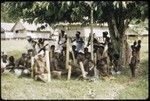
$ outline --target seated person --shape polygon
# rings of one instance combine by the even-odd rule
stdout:
[[[45,61],[43,61],[43,58],[41,54],[39,54],[37,58],[38,59],[35,59],[34,69],[35,75],[35,80],[39,80],[45,82],[46,82],[47,78],[47,75],[48,71],[47,70]]]
[[[16,66],[14,70],[15,71],[15,75],[16,73],[19,77],[20,76],[23,75],[21,76],[29,75],[29,73],[30,73],[28,68],[31,66],[27,66],[27,64],[28,58],[26,53],[23,53],[21,57],[21,59],[20,57],[17,61],[16,59],[15,66]]]
[[[12,56],[10,56],[8,60],[9,60],[7,65],[6,68],[7,69],[11,69],[9,70],[13,71],[15,67],[15,58]]]
[[[3,73],[5,71],[6,67],[8,65],[8,61],[7,57],[8,59],[7,55],[4,55],[4,53],[1,57],[1,73]]]
[[[107,76],[108,78],[109,76],[107,72],[107,65],[106,58],[101,58],[101,59],[97,61],[97,69],[99,70],[100,76],[105,77]]]

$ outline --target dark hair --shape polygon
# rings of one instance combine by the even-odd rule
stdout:
[[[97,47],[100,48],[104,49],[104,47],[105,46],[101,45]]]
[[[65,33],[65,31],[63,30],[61,30],[61,33]]]
[[[78,32],[76,33],[80,35],[81,34],[80,31],[76,31]]]
[[[85,46],[84,50],[88,50],[87,46],[86,48]]]
[[[25,58],[27,54],[26,53],[22,53],[22,57]]]
[[[12,56],[10,56],[9,59],[10,62],[14,62],[15,60],[16,59]]]
[[[44,40],[42,38],[39,38],[38,42],[40,43]]]
[[[72,49],[76,49],[76,46],[74,45],[72,45]]]
[[[106,30],[104,33],[103,31],[103,35],[105,38],[108,34],[108,32]]]
[[[51,45],[51,48],[55,48],[55,45]]]
[[[141,40],[138,40],[138,44],[142,43],[141,42]]]
[[[135,41],[132,43],[135,45],[138,43]]]

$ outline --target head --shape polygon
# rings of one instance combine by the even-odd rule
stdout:
[[[27,36],[27,41],[30,42],[33,40],[30,36],[28,38]]]
[[[91,54],[89,53],[87,54],[86,54],[85,58],[89,60],[91,59]]]
[[[77,60],[79,61],[83,61],[84,59],[84,54],[85,53],[79,52],[77,56]]]
[[[12,56],[10,56],[9,59],[9,61],[14,63],[15,62],[15,58]]]
[[[65,32],[64,30],[61,30],[62,36],[64,36]]]
[[[102,54],[104,51],[104,46],[100,45],[102,46],[99,46],[99,52]]]
[[[76,50],[76,46],[74,44],[72,47],[73,52],[74,51]]]
[[[22,59],[26,61],[28,58],[27,59],[27,54],[26,53],[22,53]]]
[[[51,50],[54,51],[55,49],[55,45],[51,45]]]
[[[29,49],[27,53],[30,57],[34,56],[34,50],[33,49]]]
[[[78,31],[76,33],[76,38],[79,38],[81,33]]]
[[[7,55],[3,55],[2,57],[2,61],[4,62],[8,62],[7,61],[8,56]]]
[[[86,48],[88,47],[84,48],[84,53],[87,53],[88,52],[88,48]]]
[[[38,43],[42,43],[41,44],[43,43],[43,39],[41,37],[38,41]]]
[[[104,32],[103,33],[103,37],[106,38],[108,34],[108,32],[106,31]]]
[[[43,61],[43,57],[42,54],[38,54],[38,60]]]
[[[140,45],[141,44],[141,40],[138,40],[138,44]]]
[[[135,40],[133,44],[135,46],[137,43]]]
[[[92,67],[94,64],[95,63],[91,60],[89,60],[89,67]]]
[[[97,66],[99,67],[100,66],[104,66],[105,64],[105,59],[101,59],[97,61]]]

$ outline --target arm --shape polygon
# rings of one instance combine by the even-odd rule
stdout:
[[[59,34],[58,45],[60,41],[60,36]]]
[[[88,42],[87,46],[91,45],[90,44],[91,37],[89,36]]]

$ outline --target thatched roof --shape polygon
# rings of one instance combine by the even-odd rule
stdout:
[[[1,29],[3,29],[5,31],[11,31],[12,27],[16,24],[14,23],[1,23]]]
[[[134,27],[130,26],[129,27],[126,31],[126,35],[148,35],[148,30],[147,29],[139,28],[137,29],[139,30],[132,28]]]
[[[26,22],[20,22],[20,21],[16,23],[12,29],[12,31],[21,30],[34,31],[38,31],[38,27],[39,29],[42,25],[46,25],[44,24],[34,24],[36,23],[30,24]],[[47,27],[43,29],[40,29],[40,31],[49,31],[50,32],[54,30],[48,25],[47,26]]]
[[[5,30],[1,27],[1,33],[4,33]]]

